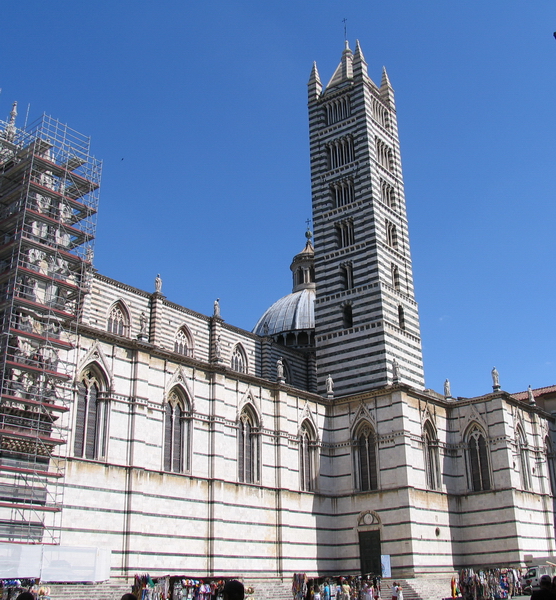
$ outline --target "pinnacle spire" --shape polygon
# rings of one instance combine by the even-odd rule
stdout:
[[[329,82],[327,86],[327,89],[347,82],[353,80],[353,54],[349,46],[349,43],[346,39],[345,43],[345,47],[343,51],[341,61]]]
[[[318,71],[316,61],[315,61],[312,68],[308,84],[309,92],[310,99],[312,97],[318,97],[322,91],[322,85]]]
[[[360,45],[359,40],[356,40],[356,46],[353,59],[353,67],[354,75],[367,75],[367,64]]]
[[[4,134],[5,139],[12,142],[15,136],[16,128],[15,122],[16,124],[17,110],[17,100],[13,104],[8,124],[6,126]]]

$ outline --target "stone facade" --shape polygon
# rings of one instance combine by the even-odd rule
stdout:
[[[390,555],[394,578],[449,573],[462,566],[521,566],[525,555],[554,553],[554,487],[553,452],[556,387],[510,395],[495,380],[492,393],[475,398],[451,398],[448,383],[443,395],[424,388],[418,316],[414,294],[393,91],[385,73],[379,88],[369,79],[360,46],[353,55],[346,45],[339,68],[325,89],[314,66],[309,84],[309,99],[315,247],[309,242],[293,260],[294,292],[267,317],[282,316],[316,293],[314,314],[289,327],[259,322],[254,334],[226,324],[216,300],[212,316],[200,314],[167,300],[158,276],[149,293],[93,272],[87,254],[83,260],[87,292],[81,301],[75,330],[64,331],[57,357],[71,372],[61,384],[69,397],[66,410],[60,407],[54,422],[66,439],[53,450],[52,462],[63,463],[60,544],[111,549],[113,574],[121,577],[137,573],[264,577],[304,572],[314,575],[380,572],[381,555]],[[30,393],[14,387],[10,410],[29,411]],[[6,414],[10,387],[4,381],[3,406]]]

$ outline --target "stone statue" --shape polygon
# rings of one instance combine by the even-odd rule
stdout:
[[[444,396],[447,398],[451,398],[451,388],[449,379],[446,379],[444,383]]]
[[[147,321],[146,316],[144,312],[141,312],[139,320],[140,328],[140,334],[145,334],[146,330],[146,323]]]
[[[263,326],[263,332],[265,336],[267,336],[269,332],[269,326],[267,321],[266,320]]]
[[[536,404],[534,396],[533,391],[530,385],[529,384],[528,391],[528,399],[530,404]]]
[[[399,370],[399,366],[396,360],[397,359],[393,359],[392,364],[392,370],[393,382],[398,384],[400,375]]]
[[[328,395],[332,395],[334,391],[334,383],[333,379],[329,373],[326,379],[326,385],[327,393]]]
[[[162,279],[160,278],[160,274],[157,274],[156,278],[155,279],[155,292],[160,293],[162,288]]]
[[[282,357],[279,357],[277,361],[277,376],[278,380],[283,380],[284,378],[284,366]]]
[[[215,356],[216,360],[220,360],[221,356],[221,342],[220,335],[219,335],[216,340],[215,345]]]
[[[220,309],[219,298],[217,298],[214,302],[214,307],[213,316],[218,317],[220,317]]]
[[[499,374],[496,368],[497,367],[493,367],[491,374],[492,375],[493,387],[495,389],[499,389],[500,387],[499,378]]]

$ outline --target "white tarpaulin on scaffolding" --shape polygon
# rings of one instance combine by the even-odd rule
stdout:
[[[105,581],[110,578],[110,565],[111,553],[108,549],[85,547],[75,547],[48,545],[31,545],[0,543],[0,579],[40,578],[43,582],[96,582]]]

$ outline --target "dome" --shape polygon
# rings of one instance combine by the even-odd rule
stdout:
[[[257,323],[252,332],[258,335],[271,335],[299,330],[315,329],[314,316],[315,288],[307,288],[292,293],[280,299],[271,306],[262,316]]]

